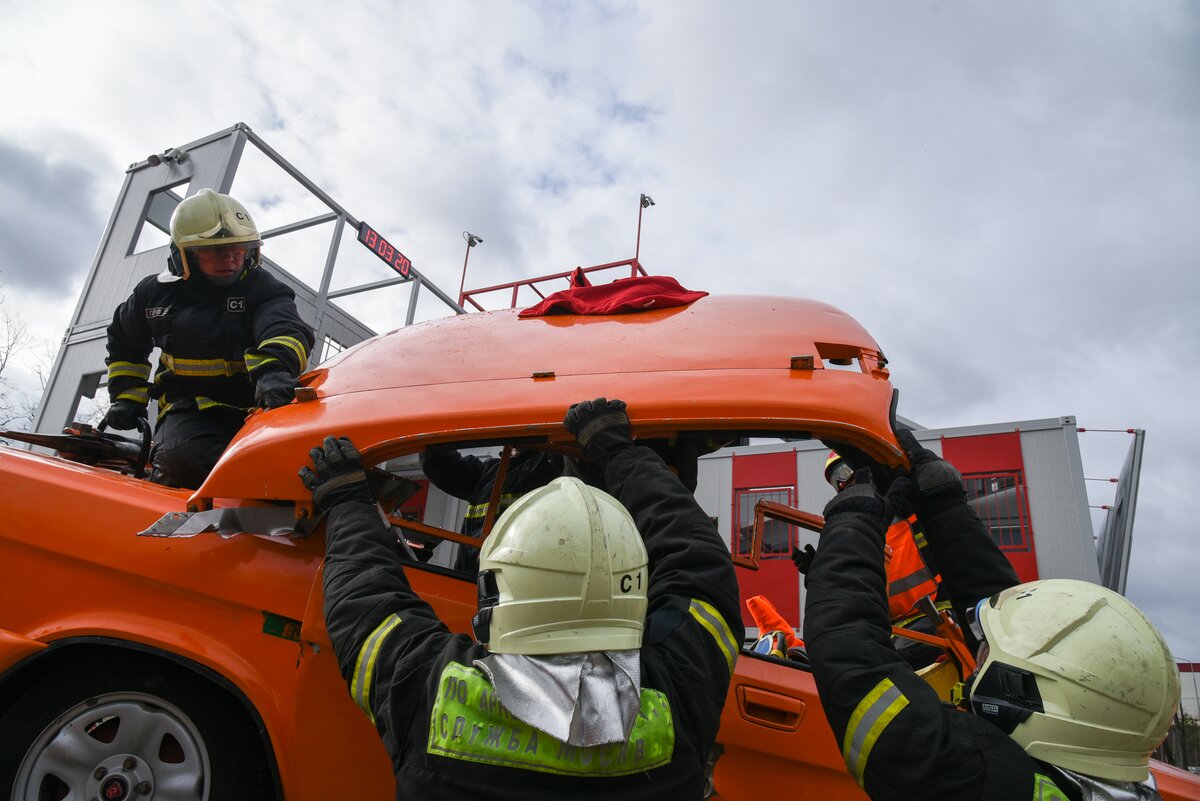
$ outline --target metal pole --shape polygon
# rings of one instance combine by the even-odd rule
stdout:
[[[469,256],[472,248],[483,241],[481,238],[467,231],[463,231],[463,236],[466,242],[466,250],[460,284],[460,290],[458,298],[458,303],[461,308],[465,298],[465,278]]]
[[[1181,710],[1178,716],[1179,723],[1180,739],[1181,767],[1185,770],[1189,769],[1187,754],[1186,719],[1186,712]]]
[[[406,314],[405,325],[411,325],[414,320],[416,311],[418,295],[420,289],[424,282],[423,278],[418,275],[416,279],[412,282],[412,288]]]
[[[635,254],[634,261],[640,261],[640,236],[642,224],[642,218],[645,205],[644,199],[646,197],[643,193],[642,199],[639,203],[637,230],[635,246]]]
[[[644,209],[655,204],[652,198],[644,193],[640,194],[638,218],[637,235],[635,246],[635,252],[634,263],[640,263],[640,237],[642,221],[642,216]]]
[[[463,305],[464,300],[465,278],[471,248],[469,243],[466,248],[460,283],[460,289],[458,297],[459,306]]]
[[[316,301],[314,333],[317,339],[313,351],[310,355],[309,364],[314,366],[320,363],[324,355],[324,339],[323,322],[328,301],[329,287],[340,244],[342,233],[348,217],[344,214],[339,214],[334,226],[326,261]]]

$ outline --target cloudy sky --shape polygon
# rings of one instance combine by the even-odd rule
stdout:
[[[632,256],[639,192],[659,202],[647,212],[640,256],[649,269],[711,292],[800,295],[827,301],[857,316],[883,346],[901,394],[901,414],[933,427],[1075,415],[1083,427],[1148,430],[1129,593],[1161,625],[1178,657],[1200,661],[1199,590],[1194,492],[1200,487],[1200,428],[1188,404],[1200,393],[1197,254],[1200,250],[1200,5],[1188,0],[1045,2],[566,2],[106,3],[0,1],[0,272],[6,306],[50,342],[61,338],[129,163],[243,121],[357,216],[386,232],[427,276],[452,293],[458,284],[465,228],[486,240],[472,255],[470,286]],[[1126,434],[1081,434],[1086,476],[1116,476],[1130,439]],[[245,164],[234,189],[270,228],[288,207],[288,193],[253,184],[254,164]],[[394,301],[351,307],[380,331],[398,325]],[[1111,484],[1088,482],[1093,505],[1111,501]]]

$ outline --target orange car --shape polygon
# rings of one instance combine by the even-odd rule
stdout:
[[[627,400],[637,437],[814,436],[852,444],[881,461],[899,465],[902,456],[892,436],[893,392],[880,348],[854,320],[833,307],[809,301],[768,297],[709,297],[685,307],[614,316],[566,315],[521,319],[512,311],[478,313],[419,324],[367,341],[304,376],[294,404],[253,416],[196,493],[164,488],[114,471],[14,449],[0,450],[0,742],[0,787],[17,799],[390,799],[396,794],[390,763],[372,726],[351,700],[336,665],[321,615],[322,528],[296,472],[326,433],[349,436],[370,464],[386,467],[434,442],[571,449],[573,441],[560,422],[570,403],[606,394]],[[712,792],[723,799],[751,799],[769,788],[830,799],[865,799],[848,774],[821,709],[811,675],[802,664],[742,652],[730,688],[712,768]],[[413,586],[454,630],[467,632],[477,598],[472,576],[413,560],[406,571]],[[1200,799],[1200,784],[1185,773],[1154,765],[1164,799]],[[398,503],[384,504],[399,530],[460,542],[458,534],[411,520]],[[380,497],[402,499],[403,480],[395,479]],[[826,369],[829,362],[859,369]]]

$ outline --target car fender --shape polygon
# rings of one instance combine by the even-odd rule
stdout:
[[[46,648],[47,644],[5,629],[0,628],[0,675],[23,660]]]

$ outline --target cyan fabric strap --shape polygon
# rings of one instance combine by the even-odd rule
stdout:
[[[619,776],[642,772],[668,764],[673,756],[675,734],[670,706],[663,692],[642,687],[640,709],[627,742],[587,747],[572,746],[520,721],[504,708],[491,685],[480,670],[450,661],[440,676],[437,694],[430,716],[427,753],[448,758],[568,776]]]

